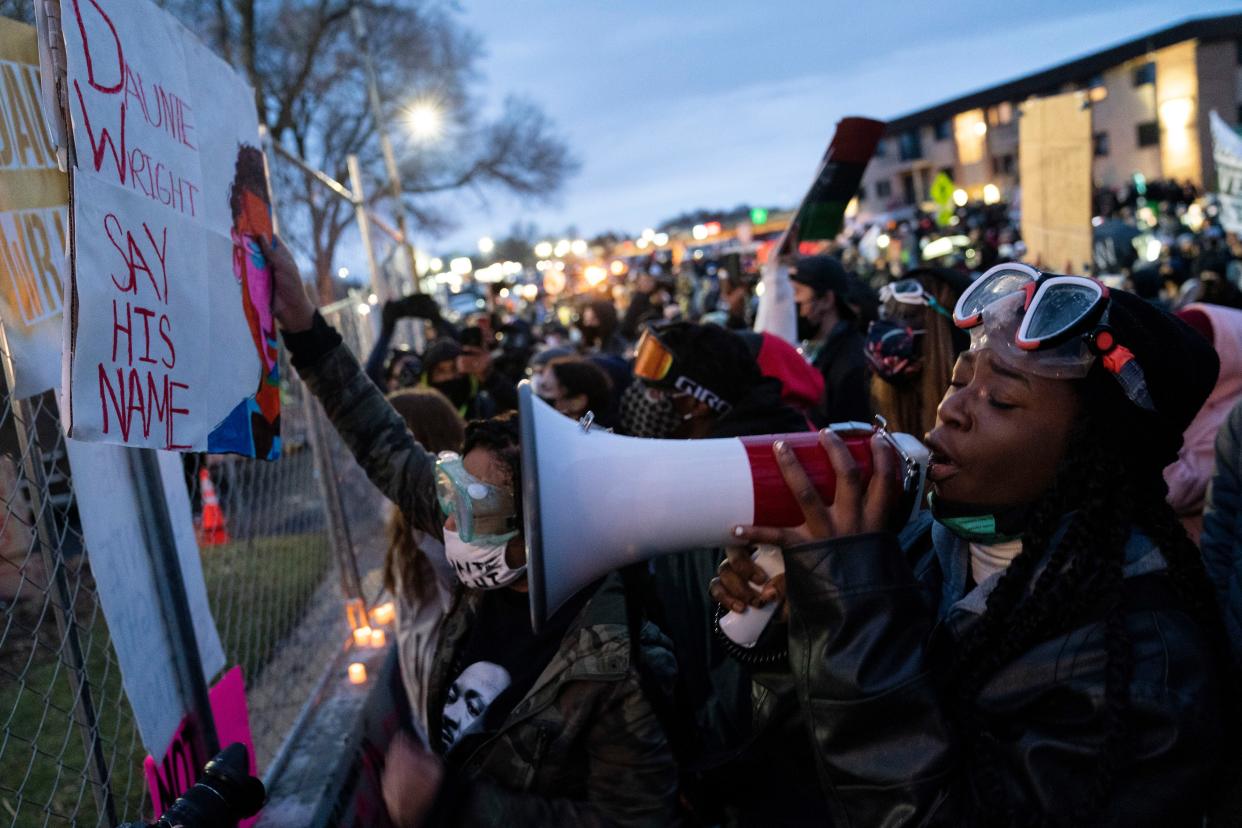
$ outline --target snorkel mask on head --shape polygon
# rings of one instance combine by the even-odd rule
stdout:
[[[957,327],[971,331],[971,350],[991,349],[996,358],[1014,369],[1049,379],[1073,379],[1085,377],[1097,357],[1121,385],[1130,401],[1144,410],[1155,411],[1142,369],[1130,351],[1119,342],[1108,324],[1109,288],[1088,277],[1045,274],[1020,263],[1005,263],[989,269],[962,294],[952,316]]]

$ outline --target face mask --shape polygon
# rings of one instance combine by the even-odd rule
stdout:
[[[579,324],[578,329],[581,333],[582,339],[587,343],[592,343],[596,341],[600,338],[601,328],[597,325],[587,325]]]
[[[454,406],[459,408],[467,404],[470,400],[471,385],[468,377],[461,376],[451,380],[429,384],[434,388],[444,394]]]
[[[986,507],[971,506],[964,504],[950,504],[938,498],[933,494],[929,494],[928,501],[933,517],[958,537],[968,542],[990,545],[1012,541],[1021,537],[1029,510],[1026,506],[1010,507],[1005,509],[988,511]]]
[[[797,329],[796,333],[797,337],[800,341],[811,341],[815,339],[819,333],[820,325],[805,318],[800,315],[797,318]]]
[[[516,533],[495,540],[485,545],[463,542],[458,533],[444,529],[444,543],[446,556],[460,582],[468,588],[483,590],[497,589],[513,583],[525,572],[525,565],[515,569],[509,567],[505,559],[505,550],[508,542]]]

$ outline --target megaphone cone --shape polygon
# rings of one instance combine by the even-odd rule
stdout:
[[[534,396],[529,381],[519,386],[524,531],[532,625],[538,632],[547,618],[575,593],[608,572],[669,552],[730,544],[732,529],[738,525],[793,526],[802,523],[802,513],[782,477],[771,448],[776,439],[788,442],[822,495],[831,502],[836,478],[814,433],[706,440],[657,440],[618,436],[599,429],[587,429]],[[928,450],[910,435],[893,435],[920,489]],[[869,424],[850,423],[847,444],[865,476],[870,472]]]

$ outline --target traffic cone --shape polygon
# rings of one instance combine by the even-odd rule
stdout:
[[[200,546],[209,546],[225,544],[230,541],[224,514],[221,508],[207,468],[203,466],[200,470],[200,488],[202,503],[202,514],[198,534],[198,541]]]

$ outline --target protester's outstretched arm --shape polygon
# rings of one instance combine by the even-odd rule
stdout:
[[[401,418],[367,376],[351,352],[343,345],[339,334],[324,321],[306,295],[297,267],[286,247],[274,238],[270,246],[263,243],[263,252],[272,267],[274,283],[273,311],[282,328],[294,367],[323,406],[333,424],[373,483],[399,508],[414,527],[439,537],[443,525],[435,494],[434,457],[416,442]]]

